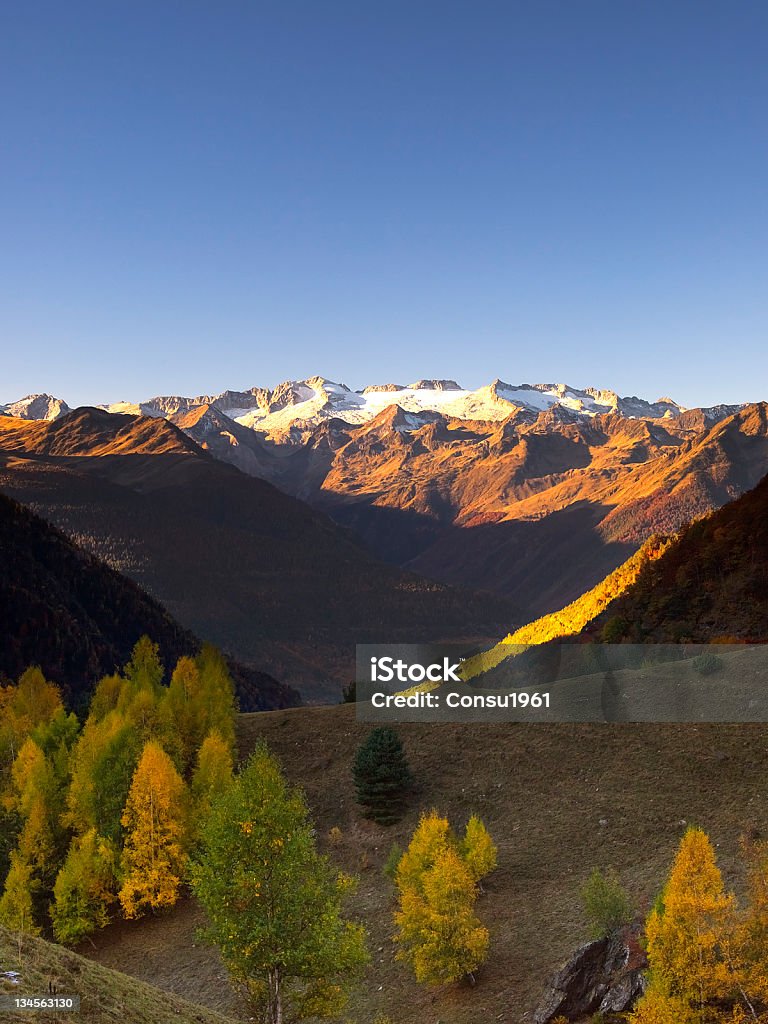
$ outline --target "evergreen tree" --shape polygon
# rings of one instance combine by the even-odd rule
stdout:
[[[141,916],[148,909],[154,910],[172,906],[177,900],[186,865],[187,819],[188,811],[185,786],[169,757],[156,741],[150,740],[145,746],[133,777],[122,819],[126,837],[121,860],[123,883],[118,895],[125,917],[130,918]]]
[[[366,815],[381,824],[388,825],[397,821],[403,813],[405,797],[412,780],[399,736],[390,726],[383,726],[372,730],[358,748],[353,767],[353,774],[358,800]]]
[[[345,1002],[349,980],[366,962],[363,928],[344,919],[341,906],[352,880],[335,872],[326,858],[318,855],[303,793],[287,785],[277,762],[263,745],[256,750],[242,772],[217,800],[203,829],[201,849],[192,870],[193,888],[209,917],[211,934],[232,977],[246,985],[252,1000],[269,1024],[281,1024],[285,1020],[338,1015]]]

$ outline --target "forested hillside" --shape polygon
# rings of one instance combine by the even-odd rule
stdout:
[[[70,704],[80,704],[97,680],[128,661],[132,648],[142,634],[151,634],[158,643],[162,660],[169,664],[199,648],[201,641],[175,621],[166,609],[137,585],[80,548],[30,510],[0,494],[0,620],[4,624],[0,638],[0,678],[15,679],[30,664],[39,665],[46,677],[59,685]],[[281,707],[296,703],[297,696],[265,673],[232,665],[243,708]]]

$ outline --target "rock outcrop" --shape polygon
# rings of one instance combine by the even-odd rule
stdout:
[[[647,962],[639,943],[640,928],[635,925],[621,930],[608,937],[586,943],[577,950],[551,980],[533,1018],[533,1024],[548,1024],[561,1016],[574,1023],[599,1012],[607,1014],[628,1012],[643,993],[645,985],[644,972]]]

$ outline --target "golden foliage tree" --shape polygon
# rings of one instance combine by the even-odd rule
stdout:
[[[233,781],[233,760],[230,748],[216,729],[206,736],[197,754],[197,762],[191,783],[191,792],[196,819],[200,822],[204,821],[216,800],[221,797]]]
[[[425,871],[431,868],[439,854],[456,843],[448,819],[440,815],[434,809],[427,814],[422,814],[418,825],[405,852],[398,863],[396,874],[396,883],[401,890],[417,887]]]
[[[473,814],[468,821],[461,846],[463,857],[475,883],[479,883],[481,879],[491,873],[497,867],[497,848],[482,821],[477,815]]]
[[[631,1019],[636,1024],[648,1024],[670,1020],[694,1022],[700,1024],[725,1019],[713,1008],[719,1001],[733,996],[736,984],[733,953],[736,930],[735,903],[733,895],[726,893],[711,842],[705,832],[698,828],[689,828],[682,839],[667,883],[657,905],[651,912],[645,925],[651,987]]]
[[[398,957],[411,965],[417,980],[429,984],[443,984],[466,977],[474,979],[474,972],[486,959],[490,935],[474,914],[479,879],[496,865],[496,848],[479,818],[472,816],[462,843],[458,842],[447,820],[434,810],[422,817],[407,849],[398,862],[395,879],[398,890],[399,907],[395,915],[396,939],[400,947]]]
[[[118,895],[124,914],[128,918],[140,916],[147,910],[169,907],[177,900],[187,858],[187,799],[186,788],[170,758],[156,741],[150,740],[145,746],[133,777],[122,819],[126,837],[121,862],[123,883]]]
[[[0,923],[14,931],[36,935],[40,933],[40,929],[35,920],[35,913],[33,905],[33,895],[36,889],[36,881],[33,876],[32,866],[21,857],[15,849],[10,855],[10,869],[6,878],[3,894],[0,898]]]
[[[65,848],[64,836],[59,820],[60,792],[53,767],[41,748],[30,736],[24,742],[12,766],[10,791],[5,798],[5,805],[17,814],[22,824],[13,853],[4,893],[0,903],[0,920],[8,921],[18,916],[22,902],[20,892],[16,889],[23,883],[28,889],[29,915],[36,923],[40,920]]]
[[[446,984],[468,976],[473,980],[474,973],[487,957],[489,933],[473,913],[477,890],[471,871],[456,849],[449,846],[438,853],[433,863],[422,875],[418,887],[408,887],[401,891],[400,909],[394,917],[399,929],[397,940],[401,947],[397,957],[411,964],[417,981],[433,985]]]

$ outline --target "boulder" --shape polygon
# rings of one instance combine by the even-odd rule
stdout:
[[[607,937],[592,941],[579,947],[551,980],[533,1017],[533,1024],[550,1024],[556,1017],[563,1016],[570,1021],[578,1021],[598,1012],[609,1014],[630,1011],[645,990],[644,972],[647,967],[647,961],[639,943],[640,931],[639,926],[628,926]]]

